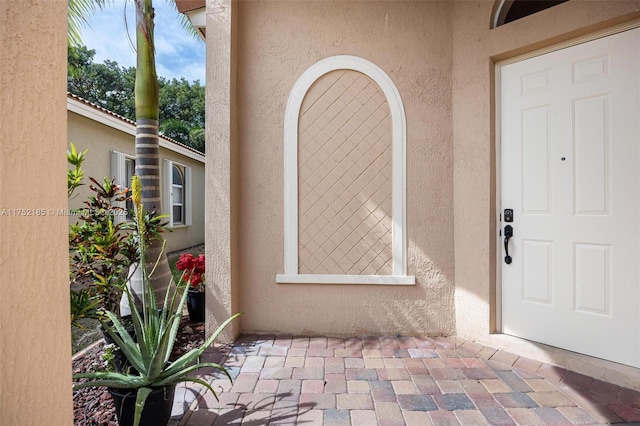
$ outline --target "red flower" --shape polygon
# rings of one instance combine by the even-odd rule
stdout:
[[[184,280],[195,289],[202,290],[203,285],[203,276],[205,272],[205,258],[204,254],[201,254],[196,257],[189,253],[181,255],[179,259],[176,263],[176,268],[181,271],[185,271],[184,276]]]

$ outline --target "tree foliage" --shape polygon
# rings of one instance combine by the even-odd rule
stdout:
[[[68,91],[108,110],[135,121],[135,101],[134,97],[135,75],[135,67],[120,67],[116,61],[106,60],[102,64],[93,62],[95,51],[83,46],[74,47],[70,45],[68,53]],[[198,81],[191,83],[185,79],[166,79],[159,76],[160,128],[162,134],[194,148],[204,153],[204,129],[205,87]]]
[[[94,50],[89,50],[84,45],[77,48],[70,47],[68,57],[68,91],[102,107],[132,120],[135,120],[134,86],[135,82],[135,67],[126,68],[118,66],[117,62],[108,60],[101,64],[93,63]]]

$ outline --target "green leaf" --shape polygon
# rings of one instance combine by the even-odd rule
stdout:
[[[140,422],[140,418],[148,395],[152,392],[151,388],[143,387],[138,389],[135,406],[134,421],[134,426],[138,426]]]
[[[199,369],[209,367],[214,368],[220,371],[228,377],[231,382],[233,380],[227,370],[220,365],[215,363],[199,363],[181,369],[170,374],[168,374],[172,371],[168,370],[162,374],[162,379],[156,381],[156,385],[158,386],[178,383],[184,379],[190,373]]]
[[[157,349],[151,361],[149,368],[149,376],[155,378],[159,377],[166,365],[172,349],[174,341],[170,340],[171,331],[168,327],[160,336]],[[169,320],[170,327],[177,327],[179,324],[179,319],[173,315]]]
[[[151,352],[149,349],[146,337],[146,331],[143,326],[143,321],[129,289],[127,285],[125,288],[125,292],[128,301],[134,327],[138,342],[138,353],[142,363],[146,366],[148,366],[152,356]],[[147,372],[147,367],[142,369],[137,370]]]
[[[81,379],[85,378],[94,380],[81,383],[74,386],[73,390],[89,387],[104,386],[130,389],[148,385],[150,383],[143,377],[129,374],[114,372],[99,371],[97,372],[91,372],[72,375],[73,379]]]
[[[219,400],[218,396],[217,394],[211,386],[210,384],[203,380],[197,378],[187,377],[183,377],[182,379],[178,380],[178,382],[176,383],[183,382],[191,382],[199,384],[203,386],[211,392],[218,402]]]
[[[98,8],[102,9],[107,2],[106,0],[68,0],[68,44],[71,46],[79,46],[81,43],[81,27],[87,25],[88,17]]]
[[[113,339],[115,343],[123,352],[133,367],[141,373],[145,375],[147,371],[146,366],[138,348],[138,346],[117,317],[112,312],[106,311],[107,318],[112,322],[112,326],[102,321],[101,322],[102,326]]]
[[[221,324],[205,342],[203,345],[196,349],[194,349],[183,355],[179,359],[172,363],[170,367],[166,370],[168,375],[172,375],[176,372],[183,369],[198,358],[215,340],[225,327],[233,320],[243,313],[236,313]]]

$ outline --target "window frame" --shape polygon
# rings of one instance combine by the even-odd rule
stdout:
[[[184,170],[179,165],[173,164],[171,168],[171,212],[173,223],[172,221],[173,226],[184,225],[185,223],[185,175]],[[176,219],[175,208],[180,207],[180,220]],[[180,202],[176,202],[175,198],[176,192],[180,192]],[[181,181],[180,183],[176,183],[176,178],[175,173],[177,172]]]
[[[135,173],[135,156],[113,150],[111,152],[111,178],[116,180],[114,182],[122,187],[130,187],[130,181],[127,183],[127,161],[134,161],[134,175]],[[116,207],[124,208],[127,212],[125,215],[118,214],[114,215],[114,223],[116,224],[132,220],[132,217],[127,209],[126,201],[116,201],[112,204]]]
[[[339,55],[326,58],[314,64],[302,74],[295,84],[290,94],[286,107],[284,124],[284,273],[276,275],[276,283],[341,284],[372,284],[415,285],[415,276],[407,276],[406,211],[406,120],[402,99],[396,87],[388,75],[379,67],[363,58],[347,55]],[[352,70],[362,73],[376,82],[384,94],[389,105],[392,123],[392,227],[393,275],[345,275],[323,274],[298,274],[298,267],[298,126],[300,110],[305,96],[310,87],[322,76],[334,70]]]
[[[495,0],[492,13],[492,16],[490,29],[494,29],[506,24],[525,18],[552,7],[555,7],[570,0],[548,0],[546,3],[541,1],[535,6],[526,11],[518,11],[523,15],[515,18],[509,16],[512,10],[518,10],[529,6],[519,0]]]
[[[181,163],[166,159],[163,160],[162,181],[162,213],[168,216],[168,227],[173,228],[187,227],[192,225],[192,217],[191,213],[192,209],[192,178],[191,167]],[[173,201],[174,186],[173,179],[173,167],[181,168],[183,181],[182,189],[183,193],[182,204],[182,222],[176,223],[174,218],[173,209],[174,204]]]

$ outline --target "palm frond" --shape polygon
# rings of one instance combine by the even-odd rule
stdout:
[[[88,19],[96,10],[105,8],[103,7],[112,2],[112,0],[68,0],[68,45],[76,47],[82,45],[81,32],[81,28],[88,25]]]
[[[203,42],[199,32],[193,25],[186,15],[179,12],[177,6],[175,0],[168,0],[168,2],[172,4],[174,9],[178,15],[180,23],[181,28],[185,30],[188,33],[195,39],[201,42]]]

